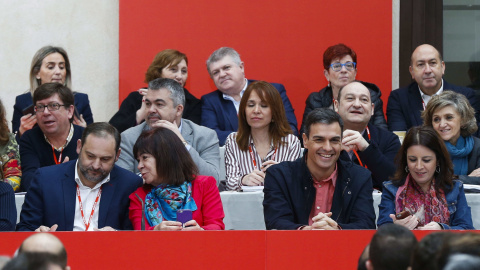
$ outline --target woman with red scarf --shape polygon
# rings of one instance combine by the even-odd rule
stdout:
[[[378,226],[388,223],[394,223],[412,229],[435,230],[446,229],[474,229],[471,216],[471,210],[467,203],[462,182],[454,179],[452,162],[443,141],[432,127],[413,127],[408,132],[396,158],[397,170],[392,180],[384,182],[384,187],[379,208]]]

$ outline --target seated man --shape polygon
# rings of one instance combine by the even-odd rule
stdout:
[[[246,80],[244,70],[244,63],[241,61],[240,56],[234,49],[227,47],[221,47],[211,54],[207,61],[207,69],[218,90],[202,96],[202,125],[214,129],[217,133],[221,147],[225,144],[226,139],[229,134],[238,130],[238,111],[241,98],[247,87],[253,80]],[[283,103],[288,121],[295,135],[298,135],[297,122],[293,108],[287,96],[284,86],[276,83],[271,83],[279,92],[282,98]]]
[[[33,96],[33,103],[35,106],[37,126],[25,132],[22,136],[19,142],[20,153],[22,169],[22,179],[20,189],[22,191],[27,191],[34,177],[34,173],[38,168],[62,163],[78,157],[76,150],[76,141],[81,138],[83,127],[72,124],[74,111],[74,96],[71,90],[67,87],[59,83],[45,83],[38,87]]]
[[[321,108],[313,110],[307,117],[303,137],[306,150],[303,157],[291,162],[285,162],[269,167],[265,178],[264,197],[263,204],[266,229],[292,230],[299,229],[305,230],[320,229],[336,230],[341,229],[375,229],[375,214],[373,206],[371,173],[366,169],[354,164],[350,161],[339,160],[342,144],[343,122],[339,115],[329,108]]]
[[[107,123],[94,123],[86,127],[81,140],[77,140],[77,151],[79,155],[78,159],[55,166],[51,166],[38,169],[29,190],[26,194],[20,217],[20,222],[17,226],[17,231],[39,231],[43,232],[59,230],[64,231],[82,231],[103,230],[129,230],[133,229],[128,216],[129,195],[142,185],[142,179],[134,174],[114,165],[120,154],[120,135],[116,129]]]
[[[334,103],[335,110],[341,117],[344,123],[345,129],[343,133],[342,146],[345,151],[342,153],[340,158],[353,161],[357,164],[369,169],[372,173],[373,187],[381,190],[383,181],[387,181],[395,172],[394,158],[401,146],[398,136],[389,131],[377,127],[369,122],[374,112],[374,103],[372,103],[369,90],[366,86],[359,82],[351,82],[340,89],[338,97]]]
[[[173,131],[180,139],[184,144],[198,168],[200,175],[213,176],[219,184],[219,169],[220,159],[218,139],[214,131],[210,129],[196,124],[189,120],[181,118],[183,111],[185,100],[184,92],[182,86],[172,79],[159,78],[149,82],[149,88],[144,100],[148,111],[145,121],[141,124],[128,129],[121,134],[122,138],[121,148],[122,152],[116,165],[138,174],[138,161],[135,159],[136,153],[133,153],[133,146],[140,135],[143,131],[153,127],[164,127]]]
[[[392,91],[389,97],[387,105],[387,112],[388,126],[390,131],[406,131],[414,126],[419,126],[423,124],[421,113],[426,107],[432,96],[440,94],[444,90],[450,90],[465,95],[476,112],[477,123],[479,123],[480,117],[480,102],[472,89],[465,87],[450,84],[442,79],[445,71],[445,65],[439,52],[433,46],[424,44],[417,47],[412,54],[409,69],[412,77],[415,81],[406,87]]]
[[[369,258],[366,263],[367,269],[370,270],[406,270],[410,265],[410,258],[418,242],[414,234],[408,228],[394,224],[387,224],[380,227],[379,228],[372,238],[369,249]]]

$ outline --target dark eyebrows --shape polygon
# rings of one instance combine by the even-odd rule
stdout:
[[[165,103],[167,102],[163,99],[157,99],[153,101],[154,102],[161,102]],[[152,101],[151,101],[147,98],[144,100],[147,101],[151,103],[152,103]]]

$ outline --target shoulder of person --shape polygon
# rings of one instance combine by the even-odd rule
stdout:
[[[129,183],[137,188],[142,186],[143,185],[143,181],[141,177],[134,173],[118,166],[119,165],[114,165],[110,173],[111,175],[111,181],[118,181],[123,182],[127,184],[129,184]]]

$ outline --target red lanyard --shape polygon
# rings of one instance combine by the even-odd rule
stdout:
[[[422,97],[422,102],[423,110],[427,109],[426,108],[425,103]]]
[[[258,168],[257,167],[256,161],[251,147],[249,144],[249,152],[253,161],[254,168]],[[270,160],[274,160],[276,154],[277,148],[275,148]]]
[[[83,222],[86,227],[85,231],[88,231],[88,229],[90,225],[92,217],[93,217],[94,211],[99,200],[101,194],[102,188],[100,187],[95,200],[94,204],[93,204],[91,213],[87,223],[85,220],[85,219],[82,202],[81,199],[80,192],[78,184],[77,185],[77,194],[79,202],[80,209]]]
[[[64,147],[63,149],[62,147],[62,151],[61,149],[60,154],[58,159],[58,161],[56,156],[55,154],[55,150],[53,146],[52,147],[53,156],[55,164],[57,164],[57,165],[61,163],[61,160]]]
[[[367,168],[366,164],[365,166],[364,166],[356,150],[353,150],[354,153],[358,160],[360,166]],[[367,135],[369,140],[371,140],[371,137],[368,127],[366,127]]]

